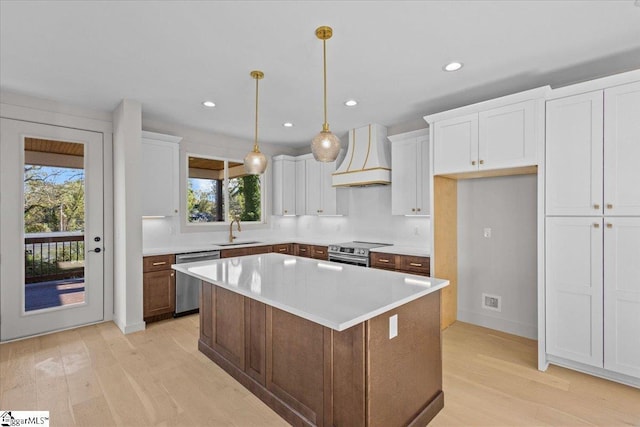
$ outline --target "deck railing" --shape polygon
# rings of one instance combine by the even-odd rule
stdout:
[[[25,283],[31,283],[71,278],[84,277],[84,235],[76,232],[57,232],[53,233],[25,234]]]

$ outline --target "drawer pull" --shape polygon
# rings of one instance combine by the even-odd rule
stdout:
[[[151,265],[155,266],[164,265],[168,263],[165,261],[162,262],[153,262],[153,264]]]
[[[384,263],[388,263],[391,261],[387,259],[380,259],[377,261]]]
[[[599,223],[595,223],[593,224],[594,228],[599,228],[600,226],[600,224]]]
[[[593,205],[594,209],[598,210],[600,209],[600,205],[599,204],[595,204]]]
[[[319,250],[315,252],[319,253],[317,254],[323,254],[326,252]]]
[[[612,204],[608,204],[606,205],[607,209],[613,209],[613,205]]]
[[[171,273],[171,277],[174,277],[176,275],[173,273]]]
[[[607,223],[606,226],[608,228],[612,228],[613,226],[613,224],[611,223]]]
[[[484,164],[484,160],[479,160],[479,164],[482,164],[480,165]]]
[[[475,160],[470,163],[475,166],[476,165],[476,161]]]
[[[301,251],[299,252],[305,252],[308,250],[303,248],[302,248],[298,249]]]
[[[281,248],[280,247],[279,252],[284,252],[288,249],[284,248]]]
[[[422,267],[422,263],[412,263],[414,262],[410,263],[411,266],[420,267]]]

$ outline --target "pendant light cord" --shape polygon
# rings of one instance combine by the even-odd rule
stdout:
[[[327,76],[326,53],[326,40],[323,40],[323,72],[324,94],[324,116],[323,131],[327,132],[329,131],[329,127],[327,119]]]
[[[259,78],[257,77],[255,78],[256,82],[256,95],[255,116],[255,130],[254,147],[253,151],[255,152],[259,152],[258,139],[258,90]]]

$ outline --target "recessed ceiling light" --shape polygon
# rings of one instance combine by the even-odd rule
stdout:
[[[460,62],[450,62],[443,67],[443,70],[448,71],[455,71],[460,70],[463,66],[464,65]]]
[[[289,128],[294,126],[293,123],[289,122],[285,122],[284,124],[283,122],[283,127],[285,127]]]
[[[210,101],[205,101],[201,103],[203,104],[202,105],[206,107],[211,108],[215,107],[217,105],[214,102]]]
[[[344,102],[344,104],[345,106],[350,107],[356,106],[358,103],[355,99],[351,99]]]

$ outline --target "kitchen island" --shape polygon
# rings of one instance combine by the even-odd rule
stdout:
[[[440,290],[449,283],[445,280],[271,253],[267,254],[175,265],[174,269],[201,279],[199,349],[206,355],[293,425],[344,426],[385,426],[426,425],[443,406],[440,325]]]

